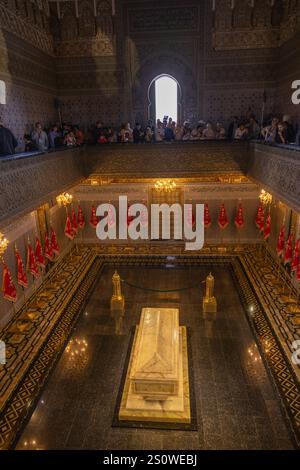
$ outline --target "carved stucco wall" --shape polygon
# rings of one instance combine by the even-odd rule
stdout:
[[[63,119],[78,123],[86,127],[98,120],[117,126],[125,117],[124,106],[124,69],[122,53],[122,29],[119,17],[112,17],[112,0],[79,0],[77,12],[74,2],[60,2],[59,18],[55,5],[51,5],[51,28],[55,42],[55,52],[57,56],[57,75],[58,93],[62,103],[62,113]]]
[[[297,16],[298,3],[275,0],[273,8],[268,0],[255,0],[253,9],[246,0],[236,0],[231,10],[229,0],[216,1],[216,12],[212,12],[212,2],[192,0],[183,3],[179,1],[151,2],[147,0],[121,0],[116,3],[116,16],[111,19],[112,28],[99,24],[101,13],[109,20],[110,2],[97,1],[97,13],[88,38],[82,39],[82,23],[92,24],[91,0],[78,1],[79,13],[77,19],[74,6],[65,3],[67,21],[55,19],[56,49],[60,57],[58,61],[58,81],[61,98],[64,104],[64,117],[86,124],[99,119],[117,125],[123,120],[146,120],[148,116],[148,86],[154,77],[163,73],[173,75],[181,85],[182,97],[182,119],[196,117],[227,122],[231,115],[244,115],[249,107],[260,118],[264,89],[267,93],[266,114],[276,111],[279,106],[276,89],[280,56],[279,51],[280,45],[289,39],[287,26],[291,18]],[[81,2],[86,5],[88,12],[85,21],[80,12]],[[299,26],[294,20],[293,35]],[[105,35],[100,32],[106,28],[110,33]],[[63,32],[69,23],[69,32]],[[110,46],[106,45],[109,38]]]
[[[3,223],[20,216],[37,207],[71,186],[80,180],[84,174],[84,169],[82,163],[81,155],[83,151],[80,147],[76,149],[70,149],[59,152],[38,155],[20,159],[0,160],[0,228]]]
[[[0,105],[0,112],[6,125],[13,131],[19,141],[19,149],[23,148],[23,133],[30,131],[36,120],[47,124],[57,118],[54,107],[54,98],[56,94],[56,82],[53,49],[53,40],[49,29],[46,11],[37,7],[29,0],[22,0],[18,2],[1,0],[0,5],[0,79],[6,83],[6,105]]]
[[[248,175],[261,184],[273,194],[277,196],[281,200],[285,201],[290,207],[299,213],[300,209],[300,167],[299,150],[294,151],[278,147],[271,147],[261,144],[251,144],[251,150],[249,164]]]
[[[152,9],[147,2],[125,2],[123,10],[126,41],[126,59],[128,83],[131,100],[128,107],[132,110],[131,119],[147,117],[147,92],[150,81],[158,74],[167,73],[174,76],[182,87],[183,119],[187,118],[221,120],[227,124],[232,115],[244,115],[250,106],[256,115],[260,117],[264,88],[268,90],[268,100],[266,106],[266,113],[273,113],[275,105],[274,99],[276,86],[275,73],[278,61],[274,46],[270,47],[268,42],[259,43],[262,34],[267,35],[271,28],[271,9],[268,10],[269,18],[262,31],[258,25],[254,32],[251,24],[245,24],[243,15],[236,15],[233,25],[225,19],[225,25],[216,22],[213,31],[214,15],[211,9],[211,2],[197,2],[192,0],[185,4],[172,2],[172,14],[170,18],[170,5],[154,3]],[[214,32],[223,29],[229,34],[231,47],[216,47]],[[224,17],[233,13],[226,2],[226,12],[222,11],[222,2],[217,2],[218,15]],[[250,41],[250,29],[255,38]],[[152,15],[153,9],[160,13]],[[241,36],[246,40],[241,42]],[[238,4],[239,12],[242,7]],[[256,29],[260,31],[259,36]]]
[[[45,125],[48,125],[52,122],[57,119],[53,103],[53,96],[49,93],[44,92],[17,85],[12,82],[6,82],[7,97],[6,95],[7,105],[2,107],[2,111],[0,106],[0,113],[6,126],[12,130],[19,142],[19,149],[23,151],[24,145],[23,134],[31,131],[35,122],[40,121]]]

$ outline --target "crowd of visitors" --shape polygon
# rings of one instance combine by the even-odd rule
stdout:
[[[284,144],[295,143],[300,144],[300,135],[298,128],[294,127],[289,116],[285,116],[280,120],[278,117],[270,116],[265,120],[263,126],[259,124],[253,113],[250,112],[246,117],[240,117],[234,116],[227,128],[220,122],[213,123],[209,121],[200,120],[196,122],[185,121],[182,125],[176,122],[170,117],[164,116],[163,120],[158,119],[155,124],[150,120],[145,127],[141,123],[136,122],[134,128],[128,123],[124,124],[117,130],[110,126],[106,126],[100,121],[87,132],[86,139],[87,143],[102,144],[118,142],[123,143],[143,143],[181,141],[218,140],[262,140],[268,143]]]
[[[263,125],[259,124],[254,114],[250,111],[243,117],[233,116],[227,129],[220,121],[215,123],[201,120],[196,122],[186,121],[181,125],[168,116],[164,116],[163,120],[158,119],[155,124],[150,120],[145,127],[137,121],[132,128],[130,123],[122,124],[119,129],[103,124],[100,120],[85,132],[80,126],[67,123],[53,125],[48,129],[44,128],[40,122],[36,123],[31,133],[24,135],[24,152],[40,151],[44,152],[56,148],[80,146],[85,143],[98,145],[112,143],[141,143],[212,140],[261,140],[270,144],[288,144],[292,143],[300,145],[300,129],[293,125],[290,116],[283,116],[281,120],[276,116],[268,116],[264,121]],[[11,131],[5,127],[0,118],[0,156],[13,154],[18,144]]]
[[[84,132],[79,127],[68,124],[56,124],[52,126],[47,130],[43,128],[40,122],[35,124],[35,128],[31,134],[24,134],[25,152],[34,151],[45,151],[65,146],[68,147],[81,146],[85,141]]]

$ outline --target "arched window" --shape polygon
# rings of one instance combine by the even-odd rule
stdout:
[[[156,120],[158,119],[163,120],[165,116],[171,117],[173,121],[177,122],[178,114],[178,84],[176,80],[170,76],[166,75],[162,75],[156,79],[154,83],[155,87],[154,89],[155,95],[155,116]]]
[[[1,105],[5,105],[6,103],[6,85],[4,81],[2,80],[0,80],[0,103]]]

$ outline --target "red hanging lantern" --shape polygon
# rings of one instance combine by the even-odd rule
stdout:
[[[54,252],[53,253],[53,248],[51,244],[47,232],[45,235],[44,256],[46,256],[44,257],[51,261],[53,260]]]
[[[261,230],[261,219],[264,218],[264,208],[262,204],[261,203],[258,207],[257,214],[255,219],[255,223],[257,227],[257,228]]]
[[[59,245],[58,245],[56,233],[52,227],[51,230],[51,245],[53,252],[55,255],[59,255]]]
[[[98,219],[96,215],[96,210],[94,206],[93,205],[91,209],[91,213],[90,222],[89,220],[90,225],[94,228],[96,228],[98,223]]]
[[[264,231],[265,221],[265,214],[264,207],[261,203],[258,208],[257,214],[255,222],[256,222],[256,225],[260,232],[262,232]]]
[[[110,203],[109,205],[107,219],[108,226],[111,227],[115,226],[116,222],[115,217],[115,213],[114,208]]]
[[[264,228],[264,240],[266,240],[270,237],[271,229],[271,217],[269,213],[266,219],[266,224]]]
[[[78,221],[78,225],[80,229],[83,229],[85,225],[85,220],[82,210],[80,206],[78,206],[78,215],[77,219]]]
[[[261,214],[260,227],[260,232],[263,232],[264,231],[265,221],[265,214],[264,207]]]
[[[129,226],[135,218],[135,216],[131,215],[130,212],[130,207],[128,207],[127,210],[127,226]]]
[[[65,226],[65,228],[64,232],[67,238],[70,238],[68,239],[73,240],[74,236],[74,233],[72,228],[71,221],[69,215],[67,215]]]
[[[45,266],[45,260],[42,249],[41,243],[38,237],[36,237],[35,257],[36,259],[37,265],[44,269]]]
[[[284,223],[281,227],[278,238],[276,250],[279,257],[281,257],[284,251],[285,241],[285,226]]]
[[[237,209],[237,211],[234,222],[236,227],[239,229],[243,228],[244,226],[244,221],[243,208],[241,203],[240,203]]]
[[[17,280],[18,284],[22,286],[23,288],[27,288],[28,286],[28,281],[22,258],[17,248],[15,252],[17,264]]]
[[[16,302],[17,298],[17,291],[15,286],[12,280],[11,274],[6,264],[3,264],[3,272],[2,283],[2,287],[4,298],[10,301],[15,302]]]
[[[219,226],[222,230],[226,228],[227,227],[229,222],[228,219],[224,203],[222,203],[219,210],[218,224]]]
[[[35,278],[39,277],[40,273],[39,272],[37,263],[35,257],[34,252],[32,248],[30,243],[28,243],[27,250],[27,268],[29,271],[33,276]]]
[[[204,226],[205,228],[209,228],[211,225],[211,220],[210,213],[208,205],[208,203],[205,203],[204,208]]]
[[[72,228],[74,236],[77,234],[78,230],[78,224],[76,214],[74,209],[72,206]]]

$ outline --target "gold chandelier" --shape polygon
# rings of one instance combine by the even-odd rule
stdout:
[[[0,231],[0,258],[2,258],[8,246],[9,242]]]
[[[259,197],[260,200],[263,205],[267,205],[272,203],[272,200],[273,198],[271,194],[267,192],[263,189],[262,189],[260,194]]]
[[[70,204],[71,204],[72,200],[73,200],[73,196],[70,194],[66,192],[64,192],[56,197],[56,200],[59,206],[66,206]]]
[[[161,192],[171,192],[175,191],[176,187],[176,183],[173,181],[169,179],[161,179],[156,181],[154,187],[156,191]]]

